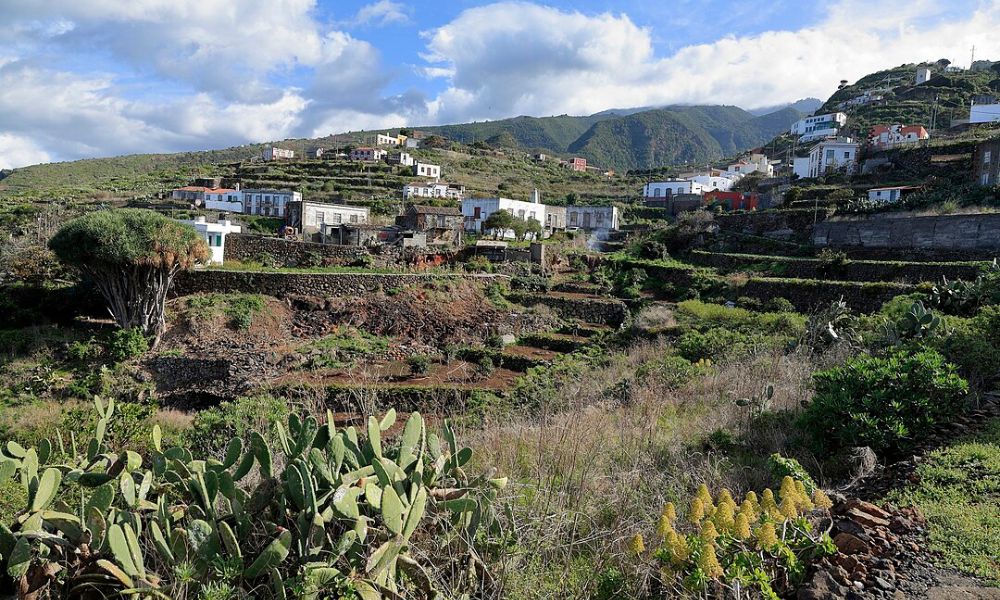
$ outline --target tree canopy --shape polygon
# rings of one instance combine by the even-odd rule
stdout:
[[[116,209],[92,212],[71,221],[61,228],[49,242],[49,246],[62,261],[77,268],[94,281],[108,305],[108,310],[122,329],[139,328],[144,335],[153,338],[153,347],[157,344],[165,328],[164,312],[167,293],[177,272],[208,261],[211,252],[201,235],[193,228],[149,210],[131,209]]]
[[[91,212],[68,223],[50,240],[49,246],[63,262],[82,268],[88,272],[96,268],[136,266],[171,269],[175,267],[186,269],[209,260],[209,249],[203,238],[192,228],[152,211],[139,209],[116,209]]]

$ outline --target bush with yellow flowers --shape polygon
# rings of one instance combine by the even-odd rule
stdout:
[[[652,558],[657,581],[664,590],[701,592],[718,586],[740,593],[755,587],[765,598],[778,598],[779,594],[794,588],[804,577],[808,563],[837,551],[827,532],[816,532],[810,521],[810,516],[820,516],[816,511],[830,508],[831,501],[822,490],[816,489],[809,495],[802,481],[785,476],[777,494],[766,488],[759,497],[751,492],[738,504],[729,490],[723,489],[714,498],[706,485],[702,485],[690,501],[686,519],[679,519],[675,504],[667,502],[657,523],[656,540],[645,540],[638,536],[632,540],[631,549],[638,556]]]

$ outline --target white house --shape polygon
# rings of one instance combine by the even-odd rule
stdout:
[[[381,134],[376,134],[376,146],[391,146],[395,147],[400,145],[400,141],[398,137]]]
[[[801,178],[805,178],[809,177],[809,169],[810,159],[807,155],[806,157],[794,157],[792,166],[792,170],[794,174]]]
[[[193,220],[183,220],[179,222],[192,226],[204,238],[210,249],[211,253],[210,264],[222,264],[224,260],[225,239],[228,234],[241,232],[241,227],[238,225],[234,225],[228,220],[216,223],[210,223],[206,221],[205,217],[198,217]]]
[[[433,198],[448,198],[461,200],[464,196],[465,190],[464,186],[439,182],[422,182],[418,181],[409,183],[403,187],[403,194],[404,198],[422,197]]]
[[[240,213],[244,213],[244,208],[243,191],[238,189],[232,190],[221,189],[206,191],[203,204],[206,209]]]
[[[1000,121],[1000,103],[991,103],[973,104],[970,109],[969,123],[987,123]]]
[[[910,125],[892,124],[890,125],[878,125],[873,127],[869,135],[869,143],[877,148],[891,148],[900,145],[914,144],[924,140],[929,139],[930,135],[922,125]]]
[[[830,172],[843,171],[849,174],[853,173],[856,167],[859,144],[846,141],[831,141],[822,142],[813,147],[808,158],[808,169],[803,169],[804,163],[797,158],[795,162],[795,174],[802,178],[815,178]]]
[[[394,152],[389,154],[387,161],[390,164],[411,167],[415,164],[414,158],[408,152]]]
[[[288,203],[302,200],[301,193],[289,190],[257,189],[246,189],[241,191],[243,200],[243,213],[271,217],[285,217]]]
[[[759,153],[752,153],[750,157],[729,165],[726,170],[724,176],[734,180],[754,172],[760,173],[765,177],[772,177],[774,173],[773,166],[766,155]]]
[[[891,203],[898,202],[906,195],[912,192],[920,189],[919,186],[892,186],[888,187],[873,188],[868,190],[868,199],[874,202]]]
[[[927,82],[931,79],[932,73],[931,69],[927,67],[917,67],[915,75],[915,85],[920,85]]]
[[[847,121],[847,115],[842,112],[810,116],[802,119],[793,124],[790,130],[791,134],[801,136],[798,141],[803,142],[830,136],[834,136],[838,133],[839,129],[845,125]]]
[[[703,184],[692,181],[681,179],[674,179],[648,183],[644,186],[643,193],[644,197],[648,199],[660,198],[682,194],[695,194],[702,195],[706,190]]]
[[[413,164],[413,172],[414,176],[431,178],[435,180],[439,179],[441,175],[441,166],[425,163],[417,162]]]
[[[620,225],[618,208],[613,206],[582,206],[572,205],[566,207],[566,227],[578,227],[585,230],[617,230]]]
[[[358,224],[364,224],[369,222],[369,207],[333,204],[297,200],[289,204],[288,209],[287,221],[288,225],[294,228],[298,228],[306,239],[315,234],[320,233],[325,225]]]
[[[719,176],[702,175],[698,175],[690,178],[691,183],[702,185],[702,192],[715,191],[713,190],[724,191],[730,191],[735,182],[732,178]]]
[[[462,212],[464,219],[464,226],[467,231],[479,233],[483,231],[483,224],[488,217],[499,210],[504,210],[519,218],[535,220],[545,229],[550,230],[559,226],[558,221],[560,215],[565,213],[566,207],[550,207],[539,202],[532,202],[516,200],[505,198],[477,198],[462,200]],[[514,238],[514,232],[509,230],[504,232],[503,238]]]
[[[293,150],[267,146],[263,151],[262,155],[263,161],[273,161],[285,159],[294,159],[294,152]]]
[[[376,162],[383,160],[387,155],[387,151],[381,149],[368,147],[361,147],[350,150],[349,160],[356,161]]]

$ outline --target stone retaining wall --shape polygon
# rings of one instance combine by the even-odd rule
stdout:
[[[485,285],[494,281],[507,279],[504,275],[482,274],[365,273],[298,273],[201,270],[179,274],[175,281],[172,295],[179,296],[201,293],[223,292],[256,293],[277,297],[296,296],[318,296],[322,297],[366,295],[392,289],[420,285],[439,280],[463,280],[479,282]]]
[[[617,327],[626,322],[629,317],[629,311],[626,305],[619,300],[592,298],[579,298],[560,296],[517,293],[509,295],[511,300],[525,306],[544,305],[553,309],[563,318],[578,319],[587,323],[606,325]]]
[[[985,263],[891,262],[851,260],[841,265],[831,265],[816,259],[792,257],[747,255],[699,252],[692,252],[687,259],[693,264],[733,271],[755,267],[758,271],[774,265],[773,273],[792,278],[839,280],[867,282],[892,281],[901,281],[913,283],[939,281],[943,278],[972,280],[976,277]]]
[[[248,263],[264,262],[271,266],[287,267],[362,266],[377,268],[390,268],[428,264],[436,265],[450,262],[451,256],[446,253],[417,251],[413,249],[405,250],[395,246],[377,246],[372,248],[360,246],[346,246],[299,241],[249,234],[231,234],[226,237],[224,260]]]
[[[930,250],[1000,250],[1000,214],[991,213],[985,214],[922,216],[895,216],[879,215],[828,220],[817,225],[813,234],[813,243],[818,246]]]

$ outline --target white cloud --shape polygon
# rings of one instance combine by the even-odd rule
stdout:
[[[7,169],[28,164],[35,164],[50,161],[50,155],[36,145],[34,141],[26,137],[19,136],[3,133],[0,137],[0,169]]]
[[[796,31],[774,31],[748,36],[728,36],[712,43],[685,47],[669,57],[656,57],[653,51],[653,30],[636,25],[627,15],[603,14],[591,16],[522,2],[504,2],[466,10],[450,23],[426,33],[428,77],[444,77],[449,87],[430,104],[435,118],[440,121],[507,117],[519,114],[587,114],[609,108],[688,103],[733,104],[749,108],[771,105],[806,96],[828,97],[842,77],[851,80],[877,70],[904,63],[950,57],[958,64],[974,42],[980,55],[1000,58],[1000,0],[984,2],[970,14],[941,19],[942,3],[925,0],[914,2],[845,0],[832,5],[822,23]]]
[[[368,25],[383,26],[391,24],[405,24],[411,21],[407,8],[404,4],[390,0],[379,0],[361,8],[352,20],[347,23],[351,26],[364,26]]]

